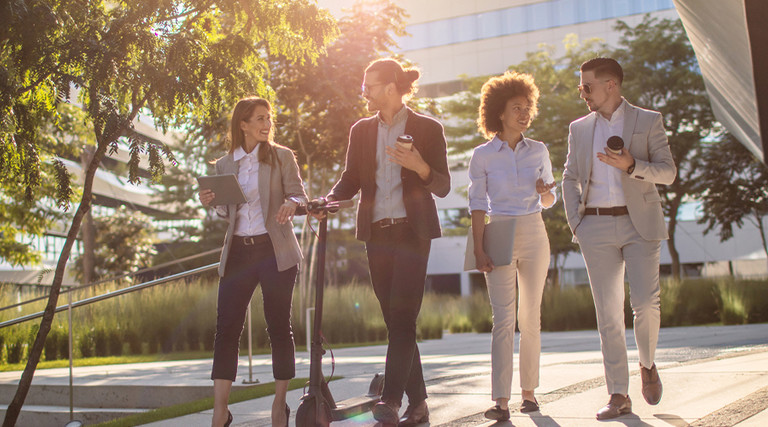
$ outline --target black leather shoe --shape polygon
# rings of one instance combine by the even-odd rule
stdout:
[[[409,405],[399,422],[398,426],[403,427],[412,427],[420,424],[429,422],[429,410],[426,401],[422,401],[421,403],[414,405]]]
[[[521,407],[520,412],[524,413],[533,412],[539,411],[539,406],[537,400],[536,401],[535,397],[533,401],[529,400],[523,400]]]
[[[654,363],[650,369],[644,367],[640,365],[642,384],[642,394],[647,403],[651,405],[656,405],[659,403],[662,396],[662,384],[659,377],[655,363]]]
[[[285,427],[289,427],[290,409],[286,402],[285,410],[286,416],[286,420]]]
[[[228,411],[228,418],[225,424],[224,423],[224,427],[229,427],[233,421],[233,417],[230,411]]]
[[[485,418],[498,421],[504,421],[510,419],[510,413],[509,409],[502,409],[499,405],[495,405],[486,410],[484,414]]]
[[[612,394],[608,404],[597,412],[596,417],[599,420],[603,420],[612,419],[626,414],[631,413],[631,401],[629,397],[621,394]]]
[[[390,402],[381,401],[374,405],[372,411],[374,418],[382,423],[386,424],[397,425],[399,422],[399,412],[400,406]]]

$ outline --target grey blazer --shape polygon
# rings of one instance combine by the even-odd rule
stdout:
[[[279,271],[284,271],[300,263],[303,257],[291,221],[284,224],[277,224],[276,215],[278,210],[288,197],[295,196],[306,202],[307,198],[299,172],[298,166],[293,153],[290,149],[277,145],[273,145],[273,152],[276,156],[275,165],[260,163],[258,173],[258,183],[261,205],[266,228],[273,245]],[[225,272],[226,263],[232,243],[235,228],[237,205],[233,204],[226,206],[226,216],[229,222],[222,251],[219,269],[219,275],[223,277]],[[216,161],[215,168],[217,174],[239,173],[232,154],[228,154]]]
[[[671,184],[676,176],[676,168],[669,146],[661,114],[655,111],[642,109],[627,103],[622,134],[625,146],[636,160],[636,165],[632,174],[622,174],[621,182],[631,221],[641,237],[646,240],[660,240],[669,239],[661,204],[661,199],[655,184]],[[593,161],[598,161],[593,154],[593,143],[597,112],[592,113],[570,123],[568,145],[569,149],[563,177],[563,198],[569,227],[573,233],[579,225],[584,215]]]

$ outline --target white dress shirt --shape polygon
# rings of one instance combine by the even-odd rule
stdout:
[[[626,202],[621,182],[621,176],[624,172],[597,159],[597,153],[605,153],[608,137],[617,136],[621,137],[624,125],[626,103],[624,99],[619,107],[612,115],[610,120],[606,119],[601,113],[596,113],[595,129],[593,143],[593,150],[592,169],[587,197],[586,207],[602,207],[625,206]]]
[[[234,160],[238,167],[238,172],[237,177],[248,202],[237,205],[237,217],[235,227],[235,235],[240,236],[253,236],[267,233],[260,201],[260,196],[258,186],[258,173],[260,165],[258,159],[258,147],[247,154],[242,147],[238,147],[233,153]]]
[[[490,141],[475,148],[469,166],[470,185],[468,191],[470,211],[479,210],[487,212],[492,215],[524,215],[540,212],[543,208],[540,202],[541,198],[536,189],[536,182],[540,177],[546,184],[554,181],[548,149],[543,143],[524,137],[512,151],[507,142],[500,140],[497,135]],[[556,191],[554,186],[550,191],[556,198]]]

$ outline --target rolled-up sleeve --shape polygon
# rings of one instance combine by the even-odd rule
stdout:
[[[485,167],[485,163],[482,158],[482,154],[475,150],[471,159],[470,159],[468,172],[470,180],[468,191],[469,205],[470,211],[479,210],[486,212],[490,209],[487,194],[487,172]]]
[[[548,149],[544,145],[544,152],[541,159],[542,168],[542,172],[541,176],[542,180],[546,183],[551,183],[555,181],[553,174],[551,161],[550,156]],[[554,186],[550,191],[553,195],[555,199],[552,205],[548,207],[541,206],[546,209],[554,205],[557,201],[557,186]]]

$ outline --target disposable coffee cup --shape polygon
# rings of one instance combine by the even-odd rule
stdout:
[[[624,142],[622,138],[618,136],[610,136],[607,141],[607,147],[613,154],[620,155],[624,146]]]
[[[413,140],[411,136],[409,135],[399,135],[396,141],[396,144],[406,149],[407,150],[412,150]]]

